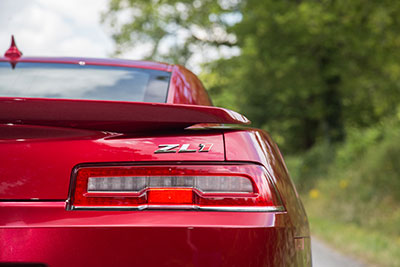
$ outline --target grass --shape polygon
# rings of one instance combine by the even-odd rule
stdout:
[[[395,120],[391,120],[376,126],[366,129],[351,129],[347,131],[347,137],[345,142],[339,144],[319,143],[309,150],[299,155],[293,155],[287,158],[286,162],[297,188],[303,197],[303,201],[309,216],[312,234],[326,241],[343,252],[359,257],[363,262],[379,266],[400,266],[400,137],[400,117]]]
[[[351,223],[344,223],[331,218],[321,218],[318,214],[314,214],[312,209],[308,209],[308,213],[310,223],[311,233],[321,239],[324,240],[339,250],[347,254],[353,255],[358,258],[363,262],[377,266],[400,266],[400,237],[396,236],[388,236],[379,231],[375,231],[363,228],[358,225]]]

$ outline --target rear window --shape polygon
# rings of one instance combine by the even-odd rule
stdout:
[[[59,98],[68,99],[81,99],[104,100],[145,102],[156,102],[161,103],[166,102],[170,76],[169,72],[136,68],[70,64],[44,63],[31,63],[19,62],[13,70],[9,62],[0,62],[0,96],[5,97]]]

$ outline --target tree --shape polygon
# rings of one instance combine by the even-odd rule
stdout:
[[[400,98],[400,46],[400,2],[385,0],[379,2],[362,0],[301,0],[295,1],[249,0],[143,1],[113,0],[104,19],[113,26],[115,39],[119,49],[141,42],[149,42],[153,49],[149,57],[155,59],[171,59],[182,64],[202,47],[238,46],[241,54],[228,59],[218,59],[204,66],[202,78],[219,105],[235,107],[248,116],[255,125],[269,130],[284,149],[291,152],[306,150],[318,142],[337,142],[342,141],[348,128],[370,126],[397,112]],[[177,36],[184,32],[184,38],[163,54],[158,45],[173,35]],[[114,23],[122,10],[132,14],[125,24]]]
[[[108,11],[103,14],[102,18],[103,22],[108,24],[113,32],[112,36],[117,45],[116,54],[131,47],[144,44],[151,48],[144,57],[148,59],[170,61],[177,63],[185,64],[190,58],[194,52],[198,52],[203,48],[207,48],[219,46],[234,46],[236,42],[235,36],[229,33],[229,28],[232,22],[232,15],[238,14],[241,2],[238,0],[224,0],[220,1],[210,0],[169,0],[165,1],[161,0],[111,0]],[[168,48],[167,51],[163,51],[161,44]]]

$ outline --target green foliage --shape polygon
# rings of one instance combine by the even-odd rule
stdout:
[[[369,266],[400,266],[400,254],[397,252],[400,251],[400,240],[397,236],[389,235],[384,235],[379,231],[372,231],[369,229],[361,229],[358,225],[351,223],[344,223],[339,221],[334,218],[328,218],[309,216],[311,230],[315,236],[325,239],[341,251],[346,254],[350,253],[357,256],[363,262],[368,263]],[[311,208],[312,203],[307,203],[307,206]],[[370,263],[376,263],[373,265]]]
[[[233,46],[240,49],[240,54],[229,58],[219,58],[203,65],[201,77],[216,105],[238,110],[246,115],[253,121],[253,125],[268,130],[288,157],[288,166],[300,192],[307,194],[306,205],[314,221],[324,217],[324,223],[319,223],[327,237],[338,244],[350,243],[353,233],[357,234],[354,239],[364,244],[355,247],[360,250],[377,252],[373,259],[392,258],[399,264],[399,258],[393,256],[400,243],[400,104],[400,1],[385,0],[379,1],[353,0],[304,0],[298,1],[250,0],[111,0],[109,10],[103,14],[103,21],[110,26],[117,45],[117,53],[139,45],[146,45],[151,48],[145,58],[184,64],[195,54]],[[163,43],[168,45],[167,51],[160,49]],[[390,261],[379,261],[390,265]]]
[[[329,167],[333,160],[334,156],[334,149],[330,144],[324,143],[326,144],[317,145],[308,151],[299,155],[287,157],[289,158],[286,161],[289,170],[298,190],[301,192],[306,192],[314,187],[317,181],[322,178],[326,176],[329,170]]]
[[[359,183],[364,183],[366,188],[368,185],[368,193],[364,197],[365,201],[369,201],[377,199],[377,202],[387,197],[387,200],[400,202],[400,164],[399,166],[400,158],[400,136],[398,135],[391,139],[386,139],[370,148],[363,159],[359,164],[360,175],[353,178],[358,180]]]
[[[358,160],[360,156],[367,152],[370,147],[374,145],[383,138],[383,129],[378,126],[360,130],[362,129],[355,128],[347,129],[347,141],[338,151],[337,156],[337,160],[336,165],[341,168],[347,168],[353,164]]]
[[[203,82],[204,86],[207,88],[215,106],[220,106],[234,110],[238,110],[243,103],[244,98],[239,96],[244,93],[242,91],[242,81],[237,81],[237,83],[232,83],[232,77],[237,77],[242,75],[242,69],[236,67],[237,64],[240,64],[239,58],[233,58],[226,60],[218,60],[207,64],[206,69],[218,69],[218,72],[209,72],[205,71],[200,74],[200,78]],[[231,62],[227,65],[227,61]]]
[[[240,55],[229,59],[219,59],[203,66],[203,80],[218,105],[237,109],[249,117],[254,125],[270,131],[285,152],[294,153],[305,151],[319,143],[334,143],[344,140],[348,128],[363,128],[378,124],[386,117],[395,115],[400,98],[400,18],[400,1],[330,0],[317,1],[313,0],[292,1],[258,0],[150,0],[111,0],[109,9],[103,16],[103,21],[110,26],[119,52],[134,46],[146,44],[151,48],[145,58],[180,63],[184,63],[195,54],[209,51],[213,47],[237,46],[241,51]],[[160,49],[160,43],[168,44],[167,52]]]
[[[235,36],[228,34],[229,22],[226,17],[236,12],[241,1],[186,0],[111,0],[109,4],[109,8],[102,16],[102,21],[109,25],[113,33],[112,37],[115,41],[117,45],[116,54],[135,46],[145,45],[150,48],[148,54],[142,56],[145,58],[155,60],[162,60],[175,63],[185,64],[192,54],[194,50],[199,49],[204,45],[209,45],[213,46],[226,45],[230,46],[234,44],[235,40]],[[168,43],[168,51],[162,51],[159,44],[164,43]]]
[[[240,48],[240,54],[229,58],[218,58],[202,65],[201,79],[210,92],[215,104],[242,112],[252,120],[253,125],[269,131],[285,154],[289,154],[287,164],[300,192],[307,194],[306,205],[313,218],[323,218],[340,223],[360,234],[356,239],[366,243],[358,248],[367,251],[378,251],[374,259],[392,256],[400,241],[400,139],[400,1],[385,0],[379,1],[353,0],[304,0],[298,1],[250,0],[111,0],[109,10],[103,14],[103,21],[110,26],[117,45],[117,53],[142,44],[151,48],[144,58],[184,64],[195,54],[230,47]],[[330,236],[337,236],[338,244],[347,243],[346,232],[332,226],[324,225],[335,229]],[[163,43],[168,45],[167,51],[160,49]],[[382,233],[393,238],[381,237]],[[396,246],[390,243],[396,239]]]
[[[242,70],[242,76],[231,79],[234,85],[240,80],[244,99],[241,109],[256,125],[264,127],[271,132],[273,136],[277,133],[283,135],[281,144],[286,151],[293,152],[311,148],[315,143],[342,141],[345,134],[345,127],[363,127],[376,124],[384,117],[393,115],[400,97],[398,86],[400,81],[396,71],[399,60],[397,51],[400,44],[396,39],[400,32],[398,16],[400,9],[399,3],[390,2],[340,1],[266,1],[247,1],[243,9],[243,20],[233,28],[242,49],[240,64],[235,65]],[[220,68],[212,70],[218,72]]]
[[[330,148],[325,144],[315,146],[309,151],[296,156],[291,156],[287,162],[289,169],[301,192],[311,223],[311,230],[314,234],[323,238],[347,252],[351,252],[369,261],[375,262],[381,266],[398,266],[400,262],[398,251],[400,246],[400,174],[400,120],[395,118],[385,120],[381,124],[362,130],[354,128],[347,129],[348,136],[347,141]]]
[[[298,185],[300,190],[306,197],[308,209],[312,216],[323,218],[331,218],[342,223],[351,223],[363,228],[384,233],[388,235],[400,236],[400,190],[400,138],[400,121],[387,120],[384,125],[372,127],[362,132],[354,130],[347,142],[337,146],[329,160],[324,160],[329,149],[325,146],[315,147],[310,151],[301,156],[295,157],[288,162],[297,161],[297,164],[288,166]],[[304,166],[308,166],[312,171],[304,172]]]

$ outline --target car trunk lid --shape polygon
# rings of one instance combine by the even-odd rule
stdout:
[[[132,103],[97,101],[49,100],[45,99],[7,99],[2,98],[0,102],[0,159],[0,200],[67,200],[71,174],[76,165],[89,164],[108,165],[116,163],[139,164],[168,164],[172,162],[196,162],[225,161],[225,156],[222,132],[214,130],[185,130],[184,128],[197,123],[245,123],[245,119],[229,111],[215,108],[179,105]],[[173,153],[154,153],[163,145],[178,145]],[[213,145],[207,153],[200,152],[201,145]],[[177,153],[182,146],[188,153]]]

